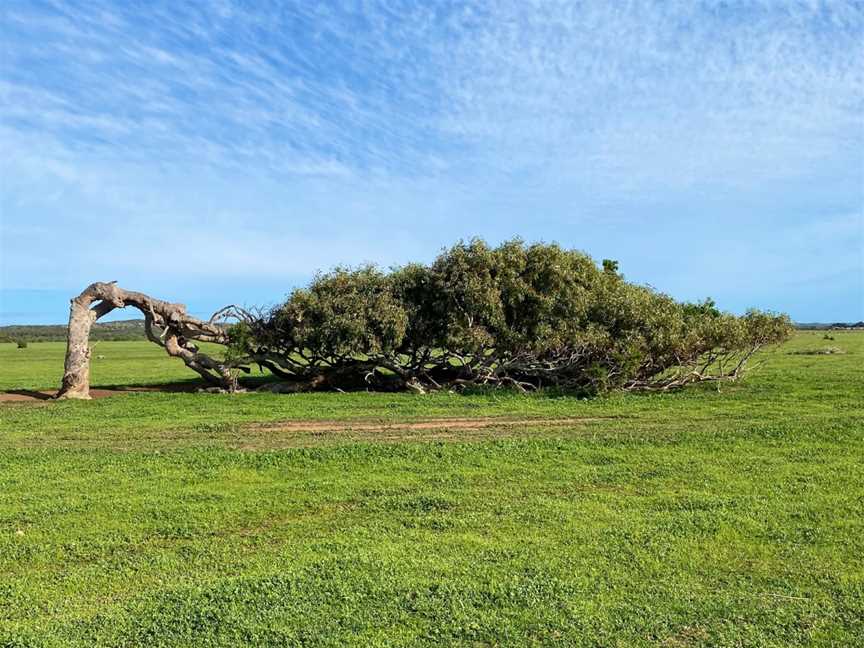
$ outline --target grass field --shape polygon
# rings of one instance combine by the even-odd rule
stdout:
[[[864,333],[800,333],[782,348],[761,355],[762,366],[742,383],[672,393],[582,400],[551,394],[264,394],[128,393],[89,402],[0,403],[0,646],[643,646],[857,646],[864,638]],[[94,350],[93,386],[169,383],[188,379],[189,371],[144,342],[102,342]],[[0,344],[0,390],[56,388],[62,369],[63,344],[41,342],[22,349]],[[827,356],[802,354],[832,346],[844,352]],[[444,418],[455,422],[425,426],[417,422]]]

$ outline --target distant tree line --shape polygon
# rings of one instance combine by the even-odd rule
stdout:
[[[795,323],[795,328],[801,330],[815,330],[819,331],[826,330],[857,330],[864,329],[864,321],[860,321],[856,322],[848,322],[820,323]]]
[[[67,341],[68,325],[9,325],[0,327],[0,343],[19,342],[44,342]],[[90,339],[97,341],[133,341],[146,339],[144,320],[128,320],[94,324],[90,333]]]

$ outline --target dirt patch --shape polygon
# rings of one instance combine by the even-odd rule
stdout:
[[[89,392],[92,399],[98,399],[125,393],[148,392],[193,392],[202,388],[203,384],[175,383],[168,383],[157,385],[141,385],[119,386],[100,388],[91,388]],[[0,392],[0,402],[24,402],[35,403],[52,400],[58,390],[28,390],[20,389]]]
[[[593,422],[617,417],[524,418],[498,417],[455,418],[435,418],[407,421],[368,420],[340,421],[300,421],[296,420],[243,425],[226,434],[222,439],[228,446],[238,450],[255,451],[309,446],[334,442],[361,441],[380,443],[398,443],[408,441],[436,441],[440,442],[461,441],[472,441],[516,435],[526,432],[533,434],[567,429],[570,434],[576,429],[588,431]]]
[[[513,427],[529,427],[546,426],[555,427],[566,426],[598,420],[605,417],[574,417],[555,419],[524,419],[485,417],[483,418],[439,418],[414,421],[288,421],[250,425],[246,429],[262,432],[298,432],[305,433],[364,432],[379,433],[413,431],[445,431],[476,430],[488,428]]]

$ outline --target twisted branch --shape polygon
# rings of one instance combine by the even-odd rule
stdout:
[[[146,338],[165,349],[169,356],[177,357],[207,381],[228,391],[236,391],[237,381],[233,371],[237,364],[219,361],[200,351],[195,342],[209,342],[224,345],[228,344],[228,333],[217,321],[249,314],[234,305],[220,310],[207,322],[188,315],[185,305],[156,299],[140,292],[123,290],[113,282],[92,284],[71,301],[66,356],[62,385],[56,397],[60,399],[89,399],[89,366],[90,358],[89,335],[93,323],[116,308],[134,307],[144,315]]]

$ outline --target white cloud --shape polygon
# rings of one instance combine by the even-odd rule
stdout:
[[[676,271],[670,256],[683,247],[694,252],[694,281],[714,281],[709,259],[721,218],[731,236],[748,227],[796,248],[810,267],[831,255],[817,234],[799,240],[796,227],[825,213],[853,213],[861,204],[864,157],[864,8],[858,2],[759,2],[718,4],[683,1],[633,3],[500,0],[453,5],[372,0],[360,3],[148,3],[146,10],[130,3],[53,1],[45,3],[13,2],[4,7],[4,59],[0,77],[3,282],[47,286],[117,272],[169,274],[173,240],[192,240],[195,272],[248,277],[296,274],[342,262],[377,259],[385,264],[429,255],[459,236],[546,238],[611,255],[651,258],[660,278]],[[743,246],[740,256],[778,282],[805,279],[813,272],[778,263],[783,248],[754,260],[757,250]],[[31,253],[25,246],[37,236],[46,253]],[[647,238],[658,250],[643,250]]]

